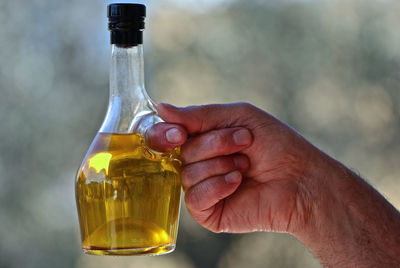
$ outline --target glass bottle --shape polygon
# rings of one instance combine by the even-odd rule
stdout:
[[[111,35],[110,96],[108,109],[103,123],[88,151],[78,171],[76,181],[76,196],[83,248],[86,253],[101,255],[157,255],[171,252],[175,248],[179,215],[181,186],[180,181],[180,173],[179,148],[163,153],[155,152],[148,148],[144,139],[146,130],[156,123],[162,121],[157,115],[154,107],[144,88],[142,32],[144,28],[145,6],[138,4],[112,4],[108,6],[109,28]]]

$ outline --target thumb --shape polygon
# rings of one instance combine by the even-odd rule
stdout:
[[[158,115],[168,123],[178,124],[186,128],[189,134],[199,133],[215,129],[238,126],[246,126],[245,122],[248,122],[248,120],[254,112],[252,112],[252,105],[245,103],[216,104],[197,106],[191,106],[180,108],[164,103],[157,104]]]
[[[152,126],[146,133],[146,141],[148,146],[154,150],[162,152],[170,150],[181,145],[186,142],[187,138],[187,132],[185,128],[179,125],[175,124],[171,124],[162,122],[163,123],[158,123]]]

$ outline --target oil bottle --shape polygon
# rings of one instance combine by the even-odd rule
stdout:
[[[162,120],[157,116],[155,108],[144,87],[143,54],[143,35],[145,12],[145,6],[140,4],[110,4],[108,8],[109,28],[111,35],[110,95],[108,109],[103,123],[92,143],[77,173],[76,182],[76,198],[83,248],[86,253],[100,255],[156,255],[168,253],[174,250],[176,243],[181,194],[179,148],[163,153],[153,151],[147,147],[144,137],[147,129]]]

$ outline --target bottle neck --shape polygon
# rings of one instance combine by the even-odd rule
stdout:
[[[154,108],[152,103],[145,90],[144,83],[143,45],[131,46],[126,47],[113,44],[111,48],[110,79],[110,96],[108,110],[100,132],[119,133],[130,133],[135,132],[135,128],[138,122],[138,118],[146,114],[154,113]]]
[[[111,47],[110,78],[110,98],[119,96],[125,99],[136,99],[144,88],[144,75],[143,52],[143,45],[124,47],[113,44]]]

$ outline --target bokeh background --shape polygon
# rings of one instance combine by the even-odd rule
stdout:
[[[248,101],[266,110],[291,125],[323,150],[355,170],[381,191],[396,207],[400,208],[400,121],[400,2],[396,0],[269,0],[156,0],[139,2],[149,5],[145,38],[146,89],[156,102],[168,102],[179,105]],[[319,262],[293,237],[283,234],[260,233],[233,235],[212,233],[203,229],[191,219],[183,205],[182,209],[178,243],[175,253],[160,257],[106,257],[86,256],[81,251],[74,195],[74,175],[106,112],[108,93],[109,36],[106,22],[106,1],[1,0],[0,5],[0,267],[116,268],[145,267],[320,267]]]

